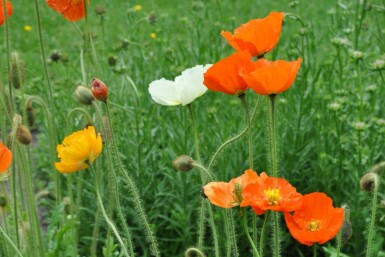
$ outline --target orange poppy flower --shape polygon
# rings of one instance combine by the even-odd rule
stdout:
[[[1,0],[0,3],[0,26],[4,23],[5,19],[3,3],[3,0]],[[12,15],[13,11],[12,5],[11,2],[7,1],[6,2],[7,18],[8,18]]]
[[[274,61],[269,61],[265,59],[260,59],[254,63],[254,70],[248,73],[244,71],[241,72],[241,75],[249,86],[251,88],[257,93],[261,95],[268,95],[281,93],[287,90],[291,86],[295,79],[301,63],[302,59],[298,58],[296,61],[288,62],[282,60]]]
[[[85,0],[46,0],[47,3],[49,7],[50,7],[64,16],[67,20],[72,21],[77,21],[85,17]],[[89,1],[87,1],[88,5]]]
[[[295,190],[297,189],[284,179],[280,178],[268,177],[263,171],[260,175],[259,180],[255,183],[251,183],[244,188],[242,192],[242,196],[243,200],[241,204],[241,207],[248,205],[252,206],[254,211],[259,215],[263,214],[265,211],[269,210],[281,212],[291,212],[296,210],[300,208],[302,203],[302,195]]]
[[[252,56],[262,56],[266,53],[272,50],[278,42],[280,37],[282,26],[282,22],[284,17],[284,13],[280,12],[271,12],[266,18],[250,20],[248,23],[242,25],[234,31],[234,35],[227,31],[222,31],[221,34],[235,50],[239,51],[244,50],[248,50]]]
[[[293,213],[295,214],[285,213],[285,221],[291,235],[299,242],[308,246],[312,246],[315,242],[319,244],[323,244],[336,236],[343,223],[344,215],[344,208],[334,208],[332,204],[332,199],[327,196],[326,194],[318,192],[303,195],[303,203],[300,209],[299,209]]]
[[[5,146],[0,141],[0,173],[2,173],[6,172],[11,164],[12,160],[12,152]]]
[[[228,183],[224,182],[211,182],[204,186],[203,189],[205,194],[208,198],[212,204],[225,208],[231,208],[240,205],[242,199],[241,195],[242,189],[249,184],[258,181],[258,176],[256,172],[249,169],[244,172],[244,174],[236,178],[232,179]]]
[[[248,73],[253,70],[253,63],[251,59],[252,57],[246,50],[241,52],[237,52],[219,61],[209,68],[204,75],[204,80],[203,84],[208,88],[213,91],[219,91],[228,94],[237,95],[241,94],[249,88],[245,81],[240,75],[240,72]]]

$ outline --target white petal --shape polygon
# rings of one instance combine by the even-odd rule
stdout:
[[[149,92],[153,100],[157,103],[162,105],[171,106],[177,105],[181,104],[180,90],[181,89],[176,86],[175,82],[167,80],[163,78],[162,79],[151,82],[149,86]]]
[[[177,86],[181,89],[181,102],[183,106],[184,106],[192,102],[197,98],[205,93],[208,89],[203,83],[204,78],[204,74],[207,70],[213,64],[208,64],[204,66],[202,65],[198,65],[194,67],[184,70],[180,76],[176,77],[175,82]]]

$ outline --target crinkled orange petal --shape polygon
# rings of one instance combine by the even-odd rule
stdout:
[[[251,59],[251,55],[246,51],[237,52],[219,61],[209,68],[204,75],[204,85],[213,91],[217,91],[222,92],[228,94],[237,95],[241,94],[248,89],[248,86],[240,75],[241,71],[248,73],[253,70],[253,63]]]
[[[262,19],[257,19],[251,20],[247,23],[242,25],[234,31],[234,35],[227,31],[222,31],[221,34],[235,50],[240,51],[245,50],[249,51],[252,56],[260,56],[272,50],[278,42],[279,40],[282,28],[282,22],[285,15],[281,12],[272,12],[266,17]]]
[[[12,152],[5,146],[0,141],[0,173],[6,172],[10,166],[12,162]]]
[[[235,192],[239,189],[241,190],[250,183],[256,182],[259,178],[256,172],[250,169],[248,169],[240,176],[236,178],[231,179],[228,183],[224,182],[211,182],[204,186],[203,189],[205,194],[208,198],[212,204],[225,208],[231,208],[240,205],[240,201],[239,197],[241,196],[241,192]]]
[[[241,205],[245,202],[249,203],[256,210],[261,210],[258,212],[269,210],[281,212],[291,212],[300,208],[302,204],[302,195],[296,191],[295,187],[285,180],[286,179],[269,177],[265,174],[261,174],[260,178],[257,183],[250,184],[243,189],[242,194],[243,201]],[[275,189],[279,190],[280,199],[277,205],[270,205],[267,197],[265,191],[271,189]]]
[[[63,15],[67,20],[72,21],[76,21],[81,19],[85,17],[85,7],[84,9],[85,0],[46,0],[47,4],[53,9]]]
[[[302,244],[312,246],[315,242],[319,244],[325,243],[336,236],[342,225],[344,217],[344,210],[341,208],[334,208],[332,204],[332,199],[323,193],[317,192],[309,194],[303,196],[303,203],[300,209],[294,212],[294,214],[285,213],[285,220],[291,235]],[[312,231],[308,230],[309,222],[315,220],[319,221],[320,227],[318,230]]]
[[[1,0],[0,3],[0,27],[5,21],[5,17],[4,13],[3,0]],[[11,17],[11,16],[13,12],[13,10],[11,2],[7,1],[6,2],[7,18]]]
[[[283,92],[287,90],[293,83],[295,79],[301,63],[302,59],[298,58],[296,61],[288,62],[282,60],[274,61],[269,61],[264,59],[260,59],[254,63],[254,69],[251,73],[241,72],[241,75],[252,90],[259,94],[264,95],[278,94]]]

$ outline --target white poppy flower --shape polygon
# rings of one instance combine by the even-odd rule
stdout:
[[[163,105],[172,106],[181,104],[184,106],[191,103],[197,98],[202,95],[206,92],[208,88],[203,84],[204,77],[203,75],[212,64],[208,64],[204,65],[198,65],[194,67],[184,70],[181,75],[177,76],[174,81],[167,80],[163,78],[155,81],[151,82],[149,86],[149,92],[153,100],[157,103]]]

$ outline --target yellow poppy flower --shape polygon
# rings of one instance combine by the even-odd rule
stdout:
[[[60,162],[55,163],[55,166],[58,171],[62,173],[72,173],[84,169],[88,168],[87,160],[90,164],[96,159],[101,152],[102,148],[102,140],[99,132],[96,135],[95,129],[92,125],[82,130],[75,132],[68,136],[63,140],[63,143],[58,145],[57,148],[58,155]]]

